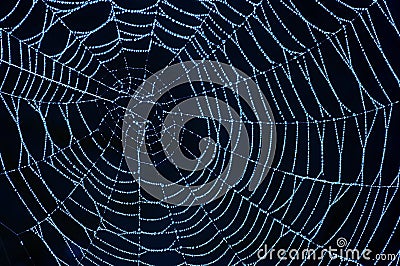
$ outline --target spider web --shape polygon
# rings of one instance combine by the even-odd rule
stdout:
[[[266,244],[272,249],[309,248],[320,250],[335,245],[337,237],[346,237],[349,248],[371,249],[376,253],[399,253],[398,209],[400,128],[399,95],[399,6],[393,1],[169,1],[125,1],[121,0],[87,1],[20,0],[2,2],[0,10],[1,44],[0,71],[2,140],[1,145],[1,235],[7,264],[12,264],[13,254],[22,250],[15,262],[42,265],[166,265],[235,265],[258,263],[257,251]],[[131,174],[125,162],[121,142],[122,119],[129,101],[138,86],[152,74],[172,64],[201,59],[222,62],[239,68],[253,79],[266,97],[274,114],[277,133],[277,147],[274,162],[262,184],[254,191],[247,191],[248,176],[244,174],[238,184],[220,199],[205,205],[181,207],[158,201],[142,190]],[[212,85],[193,82],[178,88],[191,97],[215,90]],[[197,152],[190,142],[183,139],[201,137],[202,131],[193,125],[182,138],[181,149],[186,150],[189,157]],[[365,262],[342,257],[335,261],[326,254],[319,264],[361,264]],[[170,94],[157,107],[174,105],[181,100],[179,94]],[[306,261],[280,261],[276,259],[270,263],[281,264],[306,263]],[[217,153],[217,160],[228,161],[228,153]],[[224,165],[212,168],[208,175],[219,172]],[[398,257],[386,263],[390,265],[400,264]],[[216,143],[222,145],[223,137],[216,135]],[[184,176],[165,176],[177,180]]]

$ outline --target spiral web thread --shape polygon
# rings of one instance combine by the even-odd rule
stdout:
[[[57,265],[122,265],[126,264],[153,265],[163,262],[173,264],[253,264],[257,262],[256,252],[266,243],[271,248],[308,248],[323,249],[340,237],[346,237],[349,247],[361,249],[374,246],[374,253],[399,252],[394,243],[400,219],[392,207],[398,200],[399,176],[398,142],[395,135],[399,130],[399,53],[399,21],[394,1],[339,1],[302,3],[298,1],[202,1],[184,4],[177,1],[146,1],[139,3],[124,1],[20,1],[1,2],[0,25],[1,54],[0,58],[2,127],[6,137],[1,152],[1,190],[17,217],[2,210],[0,224],[18,238],[31,261],[33,243],[48,252]],[[140,189],[126,166],[121,145],[121,124],[127,103],[137,87],[151,74],[170,64],[200,59],[213,60],[232,64],[248,74],[261,88],[274,112],[278,136],[275,160],[266,179],[254,192],[247,191],[244,186],[235,187],[219,200],[209,204],[195,207],[179,207],[156,201]],[[357,264],[361,262],[342,257],[342,264]],[[333,263],[327,255],[319,264]],[[398,258],[386,263],[397,266]]]

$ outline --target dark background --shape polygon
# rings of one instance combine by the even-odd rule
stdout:
[[[207,22],[201,25],[205,38],[199,33],[194,35],[196,42],[187,42],[156,26],[152,35],[136,42],[121,41],[110,53],[118,56],[99,67],[97,60],[105,60],[101,50],[93,47],[118,38],[118,29],[143,34],[150,32],[152,28],[132,29],[111,20],[100,30],[81,41],[72,42],[83,32],[92,30],[106,21],[112,9],[108,2],[94,3],[63,17],[44,34],[40,34],[46,12],[67,11],[79,5],[41,1],[34,5],[26,21],[15,29],[33,5],[30,1],[0,3],[0,18],[4,18],[16,5],[14,13],[0,22],[3,57],[0,66],[2,98],[0,119],[2,139],[0,146],[2,165],[0,180],[0,265],[56,265],[54,258],[48,248],[69,265],[77,265],[76,259],[91,265],[87,258],[83,259],[80,247],[86,247],[98,257],[88,256],[97,263],[118,265],[137,264],[118,259],[115,255],[156,265],[173,265],[186,262],[175,250],[184,245],[183,252],[197,256],[185,258],[189,264],[216,264],[253,263],[257,260],[253,253],[265,244],[279,248],[316,248],[315,244],[336,246],[336,238],[346,237],[351,248],[367,246],[376,253],[397,253],[399,249],[399,135],[400,129],[399,84],[392,72],[399,73],[399,36],[377,6],[387,5],[396,25],[400,25],[400,5],[394,1],[380,1],[370,7],[371,1],[345,1],[360,12],[329,1],[322,2],[336,15],[352,22],[340,24],[313,1],[292,1],[304,17],[318,29],[311,29],[278,1],[265,2],[255,12],[261,19],[267,17],[270,28],[283,47],[300,53],[285,52],[253,17],[242,27],[232,26],[221,15],[238,24],[244,21],[226,4],[216,3],[217,12],[211,12]],[[277,149],[273,166],[264,182],[253,195],[245,189],[248,173],[238,185],[223,198],[201,207],[184,208],[158,203],[134,183],[123,158],[120,137],[124,109],[137,86],[149,75],[172,63],[203,58],[229,63],[253,77],[253,69],[248,62],[265,73],[254,78],[266,96],[274,113],[278,135]],[[200,22],[164,3],[151,7],[151,2],[131,3],[127,1],[116,1],[117,5],[134,10],[148,7],[152,10],[159,8],[178,21],[197,26]],[[100,225],[110,228],[115,225],[132,232],[130,239],[148,248],[161,250],[171,245],[171,251],[150,252],[138,257],[139,248],[120,241],[115,235],[96,230]],[[171,5],[196,14],[207,14],[208,10],[196,1],[170,1]],[[157,19],[162,26],[186,36],[191,36],[195,33],[160,15]],[[154,16],[136,14],[117,14],[118,19],[137,24],[153,22]],[[357,80],[334,48],[339,44],[350,47],[351,61]],[[140,232],[159,232],[169,226],[172,218],[181,236],[202,230],[199,234],[173,242],[177,237],[172,229],[163,234],[149,235]],[[58,61],[78,71],[68,76],[60,64],[51,65],[51,58],[42,55],[56,55],[70,44]],[[89,93],[71,90],[20,70],[18,66]],[[207,121],[197,121],[187,127],[201,135],[208,135]],[[250,14],[253,6],[240,0],[228,3],[244,14]],[[127,204],[115,204],[99,192],[110,193],[102,184],[127,193],[112,193],[111,197]],[[375,29],[390,69],[366,28]],[[183,144],[196,154],[198,139],[188,136]],[[318,103],[301,71],[307,65]],[[374,122],[365,150],[361,146],[359,136],[369,129]],[[151,52],[119,52],[122,47],[133,49],[147,49],[151,40]],[[176,58],[162,43],[178,49],[184,46],[184,50]],[[173,96],[178,99],[192,89],[183,85]],[[314,60],[329,73],[330,85],[321,74]],[[128,254],[110,249],[104,242],[112,244],[133,253]],[[268,62],[254,43],[255,37],[272,62]],[[221,42],[218,37],[226,40],[223,51],[212,52]],[[103,206],[125,214],[140,214],[141,218],[115,214]],[[50,136],[58,151],[51,151],[46,133]],[[241,49],[227,33],[236,32]],[[99,211],[108,224],[87,211]],[[284,29],[274,15],[275,10],[288,28]],[[344,142],[341,158],[337,141],[343,138]],[[73,188],[73,182],[81,182],[86,190]],[[296,232],[314,240],[310,246]],[[37,109],[46,114],[46,129]],[[86,80],[82,74],[90,76],[104,84]],[[30,159],[21,144],[21,135],[30,154]],[[316,182],[300,178],[304,176],[329,182]],[[292,85],[283,71],[290,68]],[[72,240],[67,242],[52,224]],[[145,218],[167,217],[152,223]],[[305,46],[300,46],[289,37],[293,35]],[[319,134],[325,133],[322,152]],[[198,90],[208,90],[211,85],[197,86]],[[47,185],[59,201],[54,200],[47,190]],[[33,71],[29,62],[35,62],[39,68]],[[373,64],[378,83],[368,64]],[[341,182],[351,185],[337,185],[340,170]],[[278,261],[264,261],[259,264],[274,264]],[[93,99],[93,94],[109,100]],[[25,82],[32,88],[29,92],[24,86]],[[336,204],[331,203],[336,196],[340,198]],[[329,261],[326,257],[321,263],[326,266]],[[360,94],[359,81],[365,90]],[[204,247],[195,247],[210,240]],[[92,60],[88,49],[96,56]],[[290,199],[290,204],[278,207]],[[338,259],[329,265],[339,265]],[[30,214],[21,199],[29,206]],[[97,210],[92,201],[100,204]],[[372,262],[359,261],[367,266]],[[325,34],[321,30],[338,33]],[[321,105],[327,112],[321,114]],[[79,208],[74,201],[87,209]],[[368,54],[368,62],[363,52]]]

